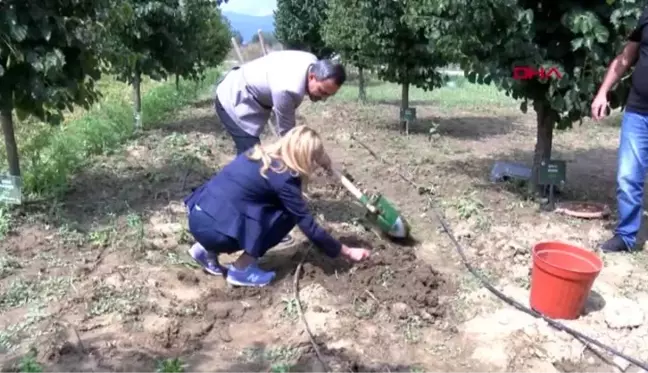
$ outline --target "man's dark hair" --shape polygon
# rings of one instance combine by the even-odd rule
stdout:
[[[341,86],[345,83],[346,79],[346,72],[343,66],[339,63],[337,63],[327,59],[322,59],[314,63],[311,67],[311,72],[314,74],[317,81],[322,81],[330,79],[334,79],[333,80],[337,86]]]

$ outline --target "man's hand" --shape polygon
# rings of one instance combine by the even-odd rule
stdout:
[[[622,52],[610,63],[603,81],[591,106],[591,114],[593,119],[599,120],[607,116],[609,108],[609,103],[607,99],[607,94],[613,86],[638,59],[641,34],[641,28],[637,28],[633,32],[625,46]]]
[[[351,248],[345,245],[342,246],[341,254],[352,261],[358,262],[363,260],[369,257],[371,252],[370,250],[363,248]]]
[[[596,120],[599,120],[603,118],[607,115],[607,111],[609,106],[609,103],[605,94],[598,94],[595,98],[591,106],[591,110],[592,118]]]

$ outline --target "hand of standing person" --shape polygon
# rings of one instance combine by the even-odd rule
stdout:
[[[367,249],[363,248],[353,248],[343,245],[342,247],[341,254],[352,261],[358,262],[368,258],[370,255],[371,251]]]
[[[594,120],[600,120],[609,114],[610,109],[607,95],[613,86],[617,83],[630,67],[636,63],[639,53],[639,48],[641,40],[641,27],[637,27],[633,32],[623,50],[610,64],[607,70],[606,74],[592,103],[591,108],[591,115]]]
[[[594,120],[599,120],[607,116],[607,112],[609,107],[609,103],[605,93],[599,93],[595,98],[591,106],[591,115]]]

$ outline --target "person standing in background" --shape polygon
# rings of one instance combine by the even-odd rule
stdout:
[[[637,235],[640,227],[643,209],[644,186],[648,164],[648,27],[648,8],[646,8],[640,18],[636,27],[631,34],[622,52],[612,61],[596,96],[591,106],[591,113],[594,120],[599,120],[607,115],[609,104],[607,95],[610,90],[627,71],[631,66],[635,67],[632,77],[632,86],[626,104],[621,126],[620,137],[620,144],[618,152],[617,185],[617,197],[619,221],[612,238],[603,243],[601,249],[605,252],[632,251],[636,245]]]

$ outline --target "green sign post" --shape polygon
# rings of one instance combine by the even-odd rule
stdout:
[[[555,187],[558,185],[563,186],[566,182],[566,162],[562,160],[551,160],[549,161],[542,161],[539,168],[538,181],[540,185],[547,186],[549,187],[549,209],[553,210],[555,206],[554,193]]]
[[[410,124],[414,122],[416,119],[417,114],[416,113],[416,108],[407,108],[403,110],[401,107],[400,114],[400,120],[402,124],[403,122],[405,126],[404,128],[406,135],[409,135],[409,130]]]
[[[19,177],[6,174],[0,174],[0,203],[15,204],[21,204],[22,200],[22,179]]]

